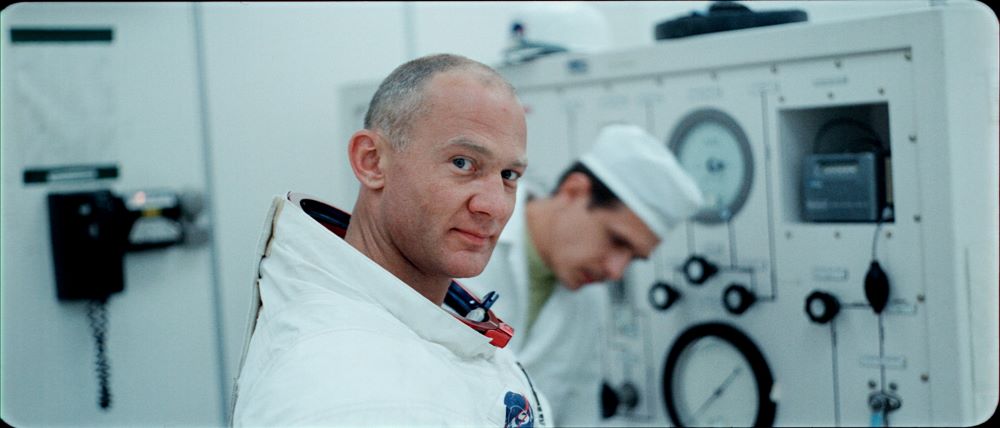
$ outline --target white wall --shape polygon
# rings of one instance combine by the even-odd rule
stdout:
[[[219,257],[227,380],[237,376],[254,268],[252,257],[271,198],[291,190],[311,194],[347,208],[353,207],[353,184],[346,161],[346,140],[339,135],[337,92],[340,86],[350,81],[386,74],[403,60],[402,17],[400,4],[263,4],[207,3],[198,5],[203,17],[211,152],[216,193],[214,200],[217,215],[214,220]]]
[[[112,401],[109,412],[99,411],[94,346],[83,302],[57,302],[51,258],[45,194],[106,187],[116,191],[155,187],[205,189],[205,168],[200,134],[191,8],[184,4],[67,4],[21,3],[2,11],[2,215],[2,350],[0,405],[3,421],[15,426],[79,426],[214,425],[224,422],[210,247],[176,248],[126,255],[125,290],[109,299],[107,343]],[[115,31],[111,44],[10,44],[10,26],[109,27]],[[24,168],[80,163],[118,163],[121,177],[103,183],[23,184],[21,175]]]
[[[338,93],[346,84],[380,79],[403,61],[432,52],[458,53],[491,65],[499,63],[507,43],[510,20],[522,2],[432,2],[234,3],[24,4],[4,9],[3,266],[3,419],[9,421],[72,421],[82,424],[130,423],[142,420],[160,423],[215,423],[221,420],[241,349],[253,269],[252,255],[271,196],[290,190],[311,193],[344,208],[352,209],[356,186],[345,157],[348,130],[361,125],[343,123]],[[120,115],[113,125],[124,175],[115,186],[188,185],[209,191],[215,243],[195,253],[171,249],[168,257],[130,257],[128,291],[112,303],[112,335],[113,381],[120,405],[109,416],[96,413],[90,341],[81,309],[55,303],[49,261],[40,258],[34,272],[19,266],[28,254],[46,255],[49,250],[40,189],[21,190],[19,161],[11,155],[12,148],[33,142],[9,140],[9,79],[7,28],[13,21],[46,24],[94,23],[116,27],[114,79]],[[654,24],[706,8],[708,1],[689,2],[593,2],[610,23],[612,50],[652,44]],[[811,21],[840,19],[926,6],[925,0],[874,2],[749,2],[753,9],[799,8],[808,11]],[[136,379],[157,398],[131,409],[126,393]],[[141,287],[132,275],[146,279],[175,272],[182,276]],[[204,93],[198,94],[198,48],[204,60]],[[171,384],[151,380],[154,373],[169,375]],[[208,153],[209,175],[204,177],[203,154]],[[31,209],[9,208],[30,201]],[[188,390],[197,381],[198,392]]]

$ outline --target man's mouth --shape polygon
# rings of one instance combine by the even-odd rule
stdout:
[[[462,238],[471,243],[475,245],[483,245],[489,242],[492,234],[482,232],[473,230],[461,229],[456,228],[455,230]]]

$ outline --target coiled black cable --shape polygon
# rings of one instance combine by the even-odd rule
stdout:
[[[110,369],[105,348],[105,340],[107,328],[107,320],[106,299],[95,299],[88,302],[87,307],[87,313],[95,342],[96,352],[96,370],[99,386],[99,405],[102,410],[107,410],[111,404],[111,397],[109,385]]]

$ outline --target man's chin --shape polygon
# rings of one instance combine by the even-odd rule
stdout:
[[[449,269],[449,275],[453,278],[469,278],[477,276],[482,273],[485,269],[488,259],[482,260],[476,260],[476,258],[468,256],[461,260],[456,260],[455,263],[452,263]]]
[[[583,278],[579,277],[575,277],[566,275],[560,276],[557,275],[557,279],[562,285],[564,287],[572,291],[576,291],[582,288],[588,284]]]

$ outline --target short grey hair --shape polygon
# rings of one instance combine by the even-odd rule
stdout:
[[[436,74],[454,70],[480,71],[485,85],[498,85],[516,97],[516,93],[512,85],[494,69],[486,65],[459,55],[447,54],[436,54],[415,59],[402,64],[393,71],[381,82],[370,103],[364,119],[364,128],[380,131],[390,142],[393,147],[398,150],[405,147],[412,122],[426,110],[423,100],[424,86]]]

